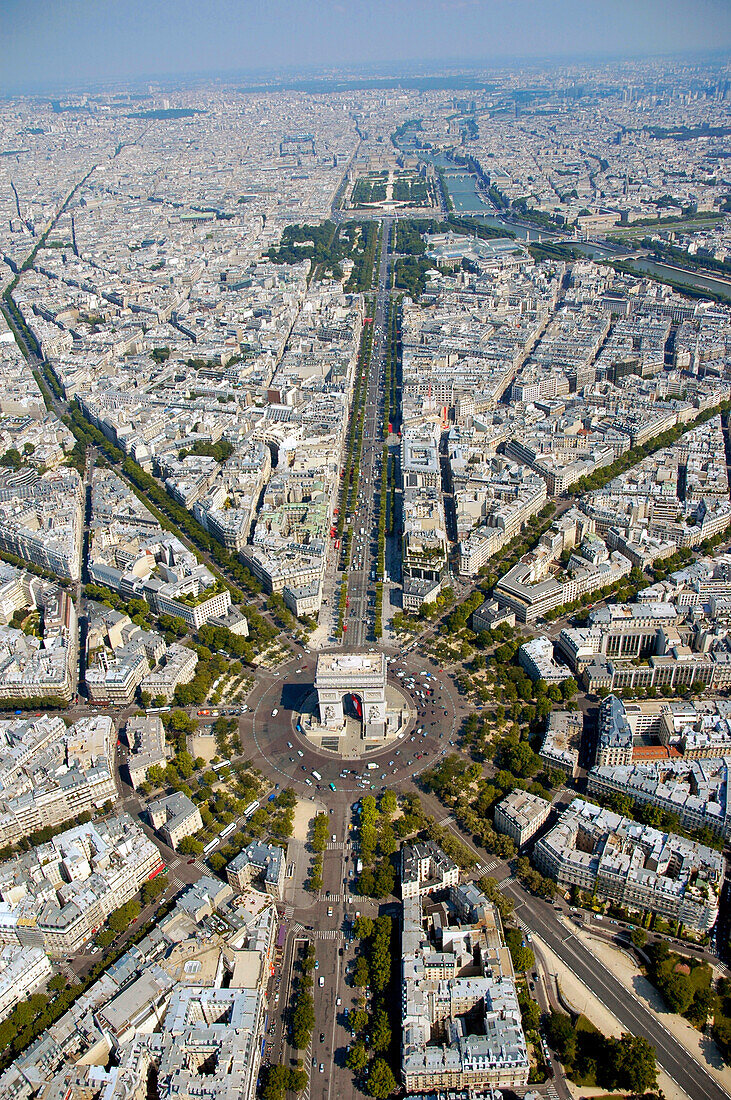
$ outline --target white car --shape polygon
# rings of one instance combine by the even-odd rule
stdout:
[[[278,713],[278,708],[274,708],[271,716],[275,718]]]

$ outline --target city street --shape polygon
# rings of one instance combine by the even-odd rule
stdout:
[[[375,601],[374,593],[376,572],[379,511],[379,494],[376,489],[380,486],[383,438],[384,371],[386,350],[385,324],[390,282],[388,257],[393,221],[385,218],[382,222],[381,250],[378,260],[378,276],[376,300],[372,318],[373,338],[363,429],[363,443],[358,490],[358,505],[352,520],[352,538],[349,575],[347,579],[349,604],[343,646],[360,647],[372,642]]]

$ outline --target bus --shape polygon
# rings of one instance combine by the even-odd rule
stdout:
[[[329,783],[329,788],[334,792],[336,792],[337,789],[334,783],[332,782]]]
[[[225,839],[228,836],[235,830],[236,826],[236,822],[231,822],[221,831],[220,835],[221,839]]]
[[[207,844],[203,849],[203,855],[206,856],[215,848],[219,841],[219,838],[217,838]]]
[[[224,760],[216,764],[212,765],[212,771],[216,772],[220,771],[230,766],[231,762],[230,760]]]
[[[322,781],[322,777],[321,775],[318,771],[314,770],[311,773],[314,779],[315,778],[318,782]]]
[[[255,800],[247,806],[244,812],[244,817],[248,818],[254,814],[256,810],[260,807],[260,802]]]

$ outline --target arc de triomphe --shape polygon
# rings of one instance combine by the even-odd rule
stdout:
[[[341,731],[344,727],[343,697],[348,694],[355,694],[360,698],[362,706],[362,730],[364,738],[385,737],[387,728],[386,695],[386,661],[384,653],[322,653],[318,656],[315,683],[317,693],[321,725],[330,730]]]

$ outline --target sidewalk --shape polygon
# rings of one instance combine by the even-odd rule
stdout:
[[[306,847],[310,831],[310,821],[318,813],[327,811],[321,802],[300,799],[295,808],[293,834],[288,844],[287,853],[287,865],[294,863],[294,875],[290,878],[286,878],[283,893],[283,900],[297,910],[312,908],[316,904],[317,896],[307,891],[304,887],[313,853]]]

